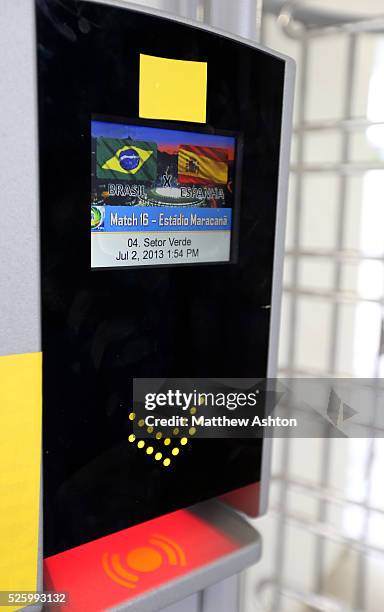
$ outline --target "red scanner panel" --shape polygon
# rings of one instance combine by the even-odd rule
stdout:
[[[86,609],[92,611],[103,610],[128,600],[133,599],[150,590],[158,587],[238,549],[240,544],[188,510],[181,510],[113,534],[47,558],[44,563],[45,588],[59,592],[67,592],[69,601],[63,608],[67,612],[81,612]]]

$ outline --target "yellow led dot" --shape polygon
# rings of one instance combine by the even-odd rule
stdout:
[[[137,415],[133,412],[129,414],[129,418],[132,422],[135,418],[136,416]]]
[[[148,434],[149,433],[152,433],[154,430],[155,429],[151,426],[150,425],[147,429]]]
[[[180,444],[184,446],[185,445],[187,444],[188,440],[187,438],[183,437],[182,439],[181,437]]]
[[[136,438],[137,437],[133,434],[131,434],[128,438],[129,442],[134,442]]]
[[[196,429],[195,427],[191,427],[189,430],[189,434],[192,436],[196,433]]]
[[[197,410],[196,407],[192,407],[190,410],[190,414],[192,415],[196,414]]]
[[[160,440],[162,438],[162,434],[161,432],[157,432],[155,437],[156,437],[157,440]]]
[[[164,441],[164,445],[168,446],[171,442],[171,439],[170,438],[166,438]]]
[[[170,465],[171,461],[169,458],[167,458],[163,461],[163,465],[166,467],[168,467]]]
[[[178,435],[179,433],[179,428],[175,428],[173,431],[174,436],[175,435]]]
[[[153,447],[149,446],[151,447],[147,447],[146,452],[148,454],[152,454],[154,450]]]
[[[138,426],[141,427],[142,427],[146,424],[145,423],[144,419],[140,419],[138,422]]]
[[[179,448],[176,447],[172,449],[172,453],[175,457],[176,456],[178,455],[180,451]]]
[[[202,397],[200,397],[199,400],[199,405],[203,405],[205,402],[204,398]]]
[[[155,459],[158,461],[162,458],[162,454],[161,452],[157,452],[155,455]]]
[[[145,442],[142,440],[141,439],[138,443],[138,448],[143,448],[145,446]]]

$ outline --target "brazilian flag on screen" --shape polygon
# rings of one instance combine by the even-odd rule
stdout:
[[[99,137],[97,139],[96,154],[96,170],[97,178],[104,179],[125,180],[139,182],[154,182],[157,175],[157,143],[152,142],[136,141],[125,139],[118,139]]]

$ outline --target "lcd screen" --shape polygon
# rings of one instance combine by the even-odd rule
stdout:
[[[229,135],[166,129],[116,120],[92,120],[92,187],[91,210],[91,268],[102,268],[230,262],[233,258],[233,235],[236,193],[235,176],[237,136]]]

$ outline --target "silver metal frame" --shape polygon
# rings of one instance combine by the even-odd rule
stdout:
[[[284,90],[282,128],[280,153],[279,178],[275,240],[275,253],[274,257],[270,328],[268,364],[267,372],[268,378],[275,378],[277,374],[279,340],[284,260],[288,186],[289,174],[289,160],[290,152],[295,78],[296,64],[291,60],[286,63]],[[272,445],[272,438],[265,438],[263,442],[262,470],[260,504],[260,514],[267,512],[269,494]]]

